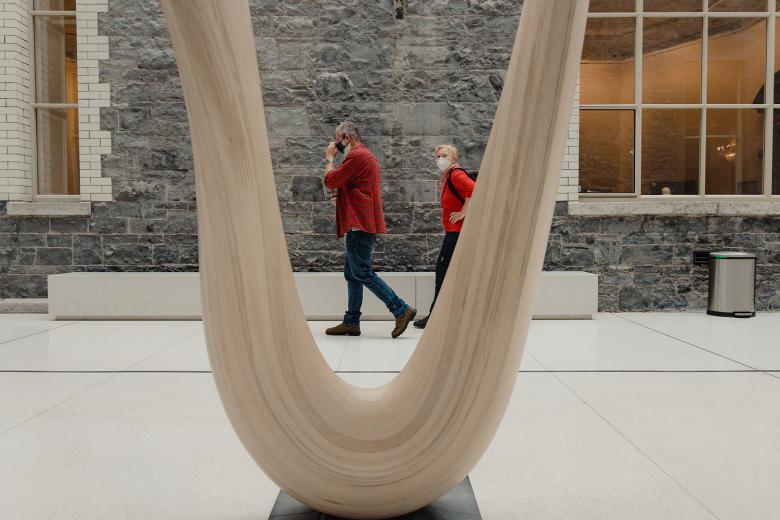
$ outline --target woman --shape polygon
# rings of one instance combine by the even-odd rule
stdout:
[[[445,234],[436,265],[435,290],[434,298],[430,311],[432,312],[454,252],[463,223],[467,213],[475,182],[464,169],[458,165],[458,150],[452,145],[439,145],[435,151],[436,165],[441,172],[440,188],[442,212],[442,218]],[[413,323],[416,328],[425,328],[430,315]]]

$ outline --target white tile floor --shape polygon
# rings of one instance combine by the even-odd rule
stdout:
[[[780,518],[780,313],[744,320],[707,317],[702,314],[602,314],[594,321],[534,321],[513,399],[493,444],[472,474],[472,483],[485,519],[696,519],[775,520]],[[278,491],[244,452],[224,416],[210,374],[200,322],[48,322],[41,316],[0,316],[0,519],[266,519]],[[390,323],[365,323],[361,338],[328,338],[321,333],[329,323],[309,324],[329,364],[353,385],[376,386],[395,376],[416,346],[420,333],[416,329],[397,341],[389,340]]]

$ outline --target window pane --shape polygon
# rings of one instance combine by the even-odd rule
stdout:
[[[764,19],[748,18],[714,18],[709,21],[708,70],[708,103],[718,103],[727,104],[742,103],[746,104],[762,102],[760,94],[765,81],[766,68],[766,23]]]
[[[643,112],[642,139],[642,195],[698,195],[700,146],[701,109],[648,109]]]
[[[38,193],[44,195],[68,195],[79,194],[79,156],[78,109],[37,109],[36,123],[38,158],[37,166],[38,178]]]
[[[774,81],[774,104],[780,103],[780,37],[780,32],[776,32],[775,47]],[[759,94],[759,103],[764,103],[763,93],[763,89]],[[776,21],[776,31],[780,31],[780,17]],[[779,1],[777,5],[780,5]]]
[[[763,110],[749,109],[709,109],[707,115],[707,127],[706,194],[743,195],[758,195],[762,193],[763,144]]]
[[[643,97],[645,103],[701,103],[701,65],[703,20],[696,18],[648,18],[644,20],[643,62]]]
[[[773,127],[773,141],[772,174],[772,195],[780,195],[780,114],[776,109],[775,111]]]
[[[40,103],[76,103],[78,99],[77,89],[78,81],[76,61],[77,57],[76,18],[69,16],[34,16],[35,37],[36,101]]]
[[[76,0],[34,0],[34,10],[43,11],[76,11]]]
[[[767,3],[766,0],[709,0],[709,10],[715,12],[726,12],[730,11],[743,12],[759,12],[766,11],[767,7]]]
[[[580,73],[581,91],[580,104],[634,103],[634,78],[635,74],[634,43],[636,24],[635,18],[594,18],[588,20]]]
[[[580,183],[584,193],[634,193],[634,110],[580,110]]]
[[[635,0],[591,0],[590,5],[590,12],[635,12]]]
[[[644,0],[644,11],[649,12],[701,12],[703,7],[703,2],[700,0]]]

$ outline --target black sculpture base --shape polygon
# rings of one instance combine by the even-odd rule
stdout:
[[[470,480],[467,478],[449,493],[429,506],[420,510],[397,518],[397,520],[482,520]],[[281,491],[268,520],[339,520],[338,518],[314,511],[282,491]]]

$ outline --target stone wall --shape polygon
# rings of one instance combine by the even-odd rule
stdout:
[[[325,147],[337,123],[350,117],[360,125],[367,143],[383,165],[385,206],[390,234],[378,242],[376,267],[393,270],[431,270],[440,241],[437,178],[431,155],[436,144],[452,141],[462,149],[464,165],[475,168],[480,162],[507,67],[522,1],[470,0],[411,1],[404,20],[394,19],[391,0],[251,0],[277,186],[294,267],[299,270],[341,270],[344,246],[336,240],[334,208],[325,199],[321,184]],[[84,270],[197,271],[196,208],[192,158],[186,117],[177,70],[158,0],[111,1],[95,24],[108,39],[111,55],[100,63],[100,80],[111,85],[111,106],[101,108],[101,127],[113,135],[111,153],[103,158],[103,175],[112,181],[114,202],[95,202],[90,218],[10,218],[0,202],[0,297],[46,296],[46,274]]]
[[[342,246],[336,241],[334,208],[325,198],[321,183],[325,147],[339,121],[352,118],[361,128],[365,141],[382,162],[385,209],[390,233],[378,245],[376,263],[383,270],[431,270],[438,246],[440,225],[437,197],[437,174],[431,157],[435,144],[452,141],[463,151],[463,163],[471,168],[479,165],[505,75],[521,5],[520,1],[411,1],[404,20],[394,19],[391,0],[303,0],[282,2],[257,0],[251,2],[277,185],[294,268],[302,270],[329,271],[342,269]],[[101,26],[110,39],[111,56],[102,69],[104,80],[112,85],[112,107],[103,110],[103,127],[113,131],[113,153],[104,160],[104,174],[115,180],[114,196],[122,209],[107,209],[111,219],[118,213],[131,219],[127,227],[101,224],[111,229],[112,241],[125,237],[128,246],[167,235],[172,224],[194,230],[194,184],[186,118],[174,58],[156,0],[111,3],[109,13],[101,19]],[[168,249],[167,254],[141,266],[132,262],[129,267],[194,268]]]
[[[568,216],[567,203],[559,203],[553,223],[545,263],[546,270],[583,270],[599,274],[599,308],[603,311],[698,310],[706,308],[708,275],[706,266],[693,265],[693,250],[746,249],[757,253],[757,309],[780,311],[780,216]],[[95,203],[93,218],[5,218],[5,202],[0,202],[0,298],[44,297],[46,293],[46,274],[84,270],[113,271],[134,270],[197,270],[197,238],[191,203],[181,202],[147,207],[131,202]],[[334,261],[340,254],[341,244],[331,244],[329,237],[316,244],[316,234],[291,235],[291,244],[307,241],[319,251],[305,253]],[[391,269],[395,264],[390,260],[400,258],[411,264],[417,251],[402,248],[390,255],[386,241],[377,254]],[[154,212],[161,225],[153,232],[147,229],[143,215]],[[429,255],[438,247],[440,236],[424,235],[430,243]]]
[[[599,309],[603,311],[689,310],[707,308],[708,267],[693,264],[693,250],[742,249],[757,253],[756,305],[759,310],[780,310],[780,216],[569,216],[565,204],[559,204],[552,228],[545,264],[545,269],[564,270],[583,270],[599,274]]]

